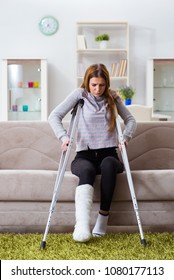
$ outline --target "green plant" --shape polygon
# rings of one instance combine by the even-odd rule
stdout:
[[[128,99],[132,99],[135,93],[135,89],[134,89],[130,86],[123,86],[118,89],[118,90],[121,96],[124,100]]]
[[[104,34],[99,35],[95,38],[95,42],[96,41],[100,42],[106,40],[104,41],[109,41],[110,39],[109,35],[104,33]]]

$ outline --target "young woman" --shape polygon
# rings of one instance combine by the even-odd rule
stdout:
[[[81,110],[78,123],[76,145],[76,155],[71,165],[71,169],[72,173],[79,177],[79,183],[76,189],[75,199],[76,217],[76,223],[73,235],[74,240],[80,242],[87,242],[92,236],[102,236],[106,233],[107,225],[112,198],[116,183],[116,178],[117,174],[123,172],[123,165],[118,157],[116,148],[119,146],[116,125],[117,112],[124,121],[125,127],[123,134],[126,146],[133,134],[136,128],[136,123],[134,118],[125,106],[116,92],[110,89],[110,80],[107,68],[102,64],[94,64],[87,69],[81,87],[76,89],[60,104],[51,112],[48,120],[55,134],[62,142],[62,150],[66,151],[69,140],[69,136],[63,126],[62,121],[64,117],[77,103],[80,99],[84,99],[84,105]],[[97,220],[91,235],[90,224],[90,219],[93,197],[93,183],[97,174],[101,174],[101,197],[100,208]]]

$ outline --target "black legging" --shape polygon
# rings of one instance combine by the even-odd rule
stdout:
[[[101,174],[101,197],[100,210],[109,211],[112,199],[112,198],[116,183],[116,174],[123,172],[123,165],[119,159],[116,151],[116,147],[111,147],[113,148],[108,148],[93,150],[82,151],[77,153],[71,165],[71,170],[73,174],[79,177],[79,185],[88,184],[93,186],[96,175]]]

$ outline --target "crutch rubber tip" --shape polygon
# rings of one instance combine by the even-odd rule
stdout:
[[[45,249],[46,245],[46,241],[42,241],[40,245],[40,249]]]
[[[147,244],[145,239],[141,239],[141,244],[145,247],[146,247],[146,243]]]

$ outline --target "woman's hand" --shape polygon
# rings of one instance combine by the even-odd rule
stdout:
[[[63,152],[66,152],[69,144],[69,139],[67,139],[62,143],[61,148]]]
[[[118,145],[118,147],[121,153],[122,149],[122,146],[120,142]],[[126,148],[127,150],[128,144],[128,143],[125,139],[124,142]]]

